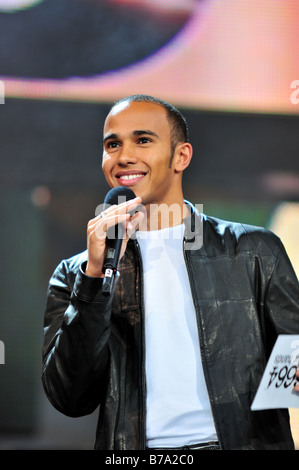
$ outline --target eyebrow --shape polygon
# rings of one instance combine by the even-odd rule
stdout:
[[[146,135],[150,135],[158,138],[158,135],[154,132],[150,130],[136,130],[132,132],[132,135],[137,136]],[[119,139],[119,135],[115,133],[112,133],[105,136],[103,141],[104,143],[108,140],[115,139]]]
[[[118,134],[114,133],[111,133],[104,137],[103,141],[104,143],[108,140],[113,139],[118,139]]]
[[[133,132],[133,136],[134,135],[138,136],[146,134],[149,135],[154,136],[158,138],[158,136],[155,132],[148,130],[137,130]]]

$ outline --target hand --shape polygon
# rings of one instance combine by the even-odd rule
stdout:
[[[108,229],[118,224],[123,223],[126,228],[126,236],[123,241],[122,245],[121,256],[122,257],[124,253],[130,236],[135,230],[136,222],[140,223],[143,216],[142,212],[138,212],[132,216],[128,213],[134,210],[137,206],[141,204],[141,197],[135,198],[118,205],[114,205],[110,207],[98,216],[93,219],[88,223],[87,232],[87,238],[88,260],[85,274],[92,277],[104,277],[102,270],[106,252],[106,238]]]
[[[292,389],[296,392],[299,392],[299,367],[296,372],[296,376],[297,382],[295,382],[294,387],[294,389]]]

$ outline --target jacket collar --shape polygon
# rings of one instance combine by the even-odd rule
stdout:
[[[187,204],[190,210],[190,214],[182,220],[185,226],[185,233],[184,237],[185,243],[185,249],[193,250],[197,250],[202,247],[203,239],[203,225],[204,217],[203,213],[199,212],[198,208],[196,207],[188,201],[184,200],[185,204]]]

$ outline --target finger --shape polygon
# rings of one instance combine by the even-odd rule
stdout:
[[[103,221],[105,218],[105,222],[108,221],[108,218],[114,216],[112,215],[117,216],[118,213],[121,212],[118,205],[112,205],[114,206],[110,206],[109,208],[102,212],[94,218],[90,220],[88,224],[88,228],[91,230],[93,230],[98,226],[99,222]]]
[[[114,225],[121,223],[123,223],[130,217],[129,212],[140,206],[141,201],[141,197],[136,197],[135,199],[125,202],[119,205],[115,205],[111,206],[106,210],[90,221],[89,220],[87,232],[89,237],[94,232],[97,238],[102,240],[106,238],[107,231]]]
[[[141,202],[141,197],[137,197],[131,200],[127,201],[126,201],[118,205],[113,206],[108,209],[104,211],[105,216],[108,215],[117,214],[121,214],[129,212],[137,207]]]
[[[143,227],[143,223],[145,220],[145,218],[144,213],[140,212],[137,212],[127,221],[126,226],[127,232],[129,237],[131,237],[133,233],[137,231],[137,230],[141,230]]]
[[[106,216],[110,216],[128,212],[133,211],[137,206],[141,204],[141,197],[137,197],[131,200],[127,201],[126,201],[118,205],[114,205],[110,206],[103,211],[94,218],[89,223],[91,226],[99,221],[99,219],[105,218]]]
[[[111,229],[117,225],[122,223],[125,224],[127,220],[129,220],[130,216],[131,215],[127,213],[125,214],[121,214],[115,215],[109,216],[111,217],[106,216],[98,221],[98,222],[94,227],[94,232],[98,239],[102,239],[107,237],[107,231]]]

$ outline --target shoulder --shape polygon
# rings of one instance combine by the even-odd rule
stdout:
[[[267,256],[278,256],[283,248],[280,239],[272,232],[262,227],[230,221],[204,215],[203,218],[203,236],[205,248],[212,247],[222,251],[230,251],[231,253],[242,252],[247,252],[261,254]]]

